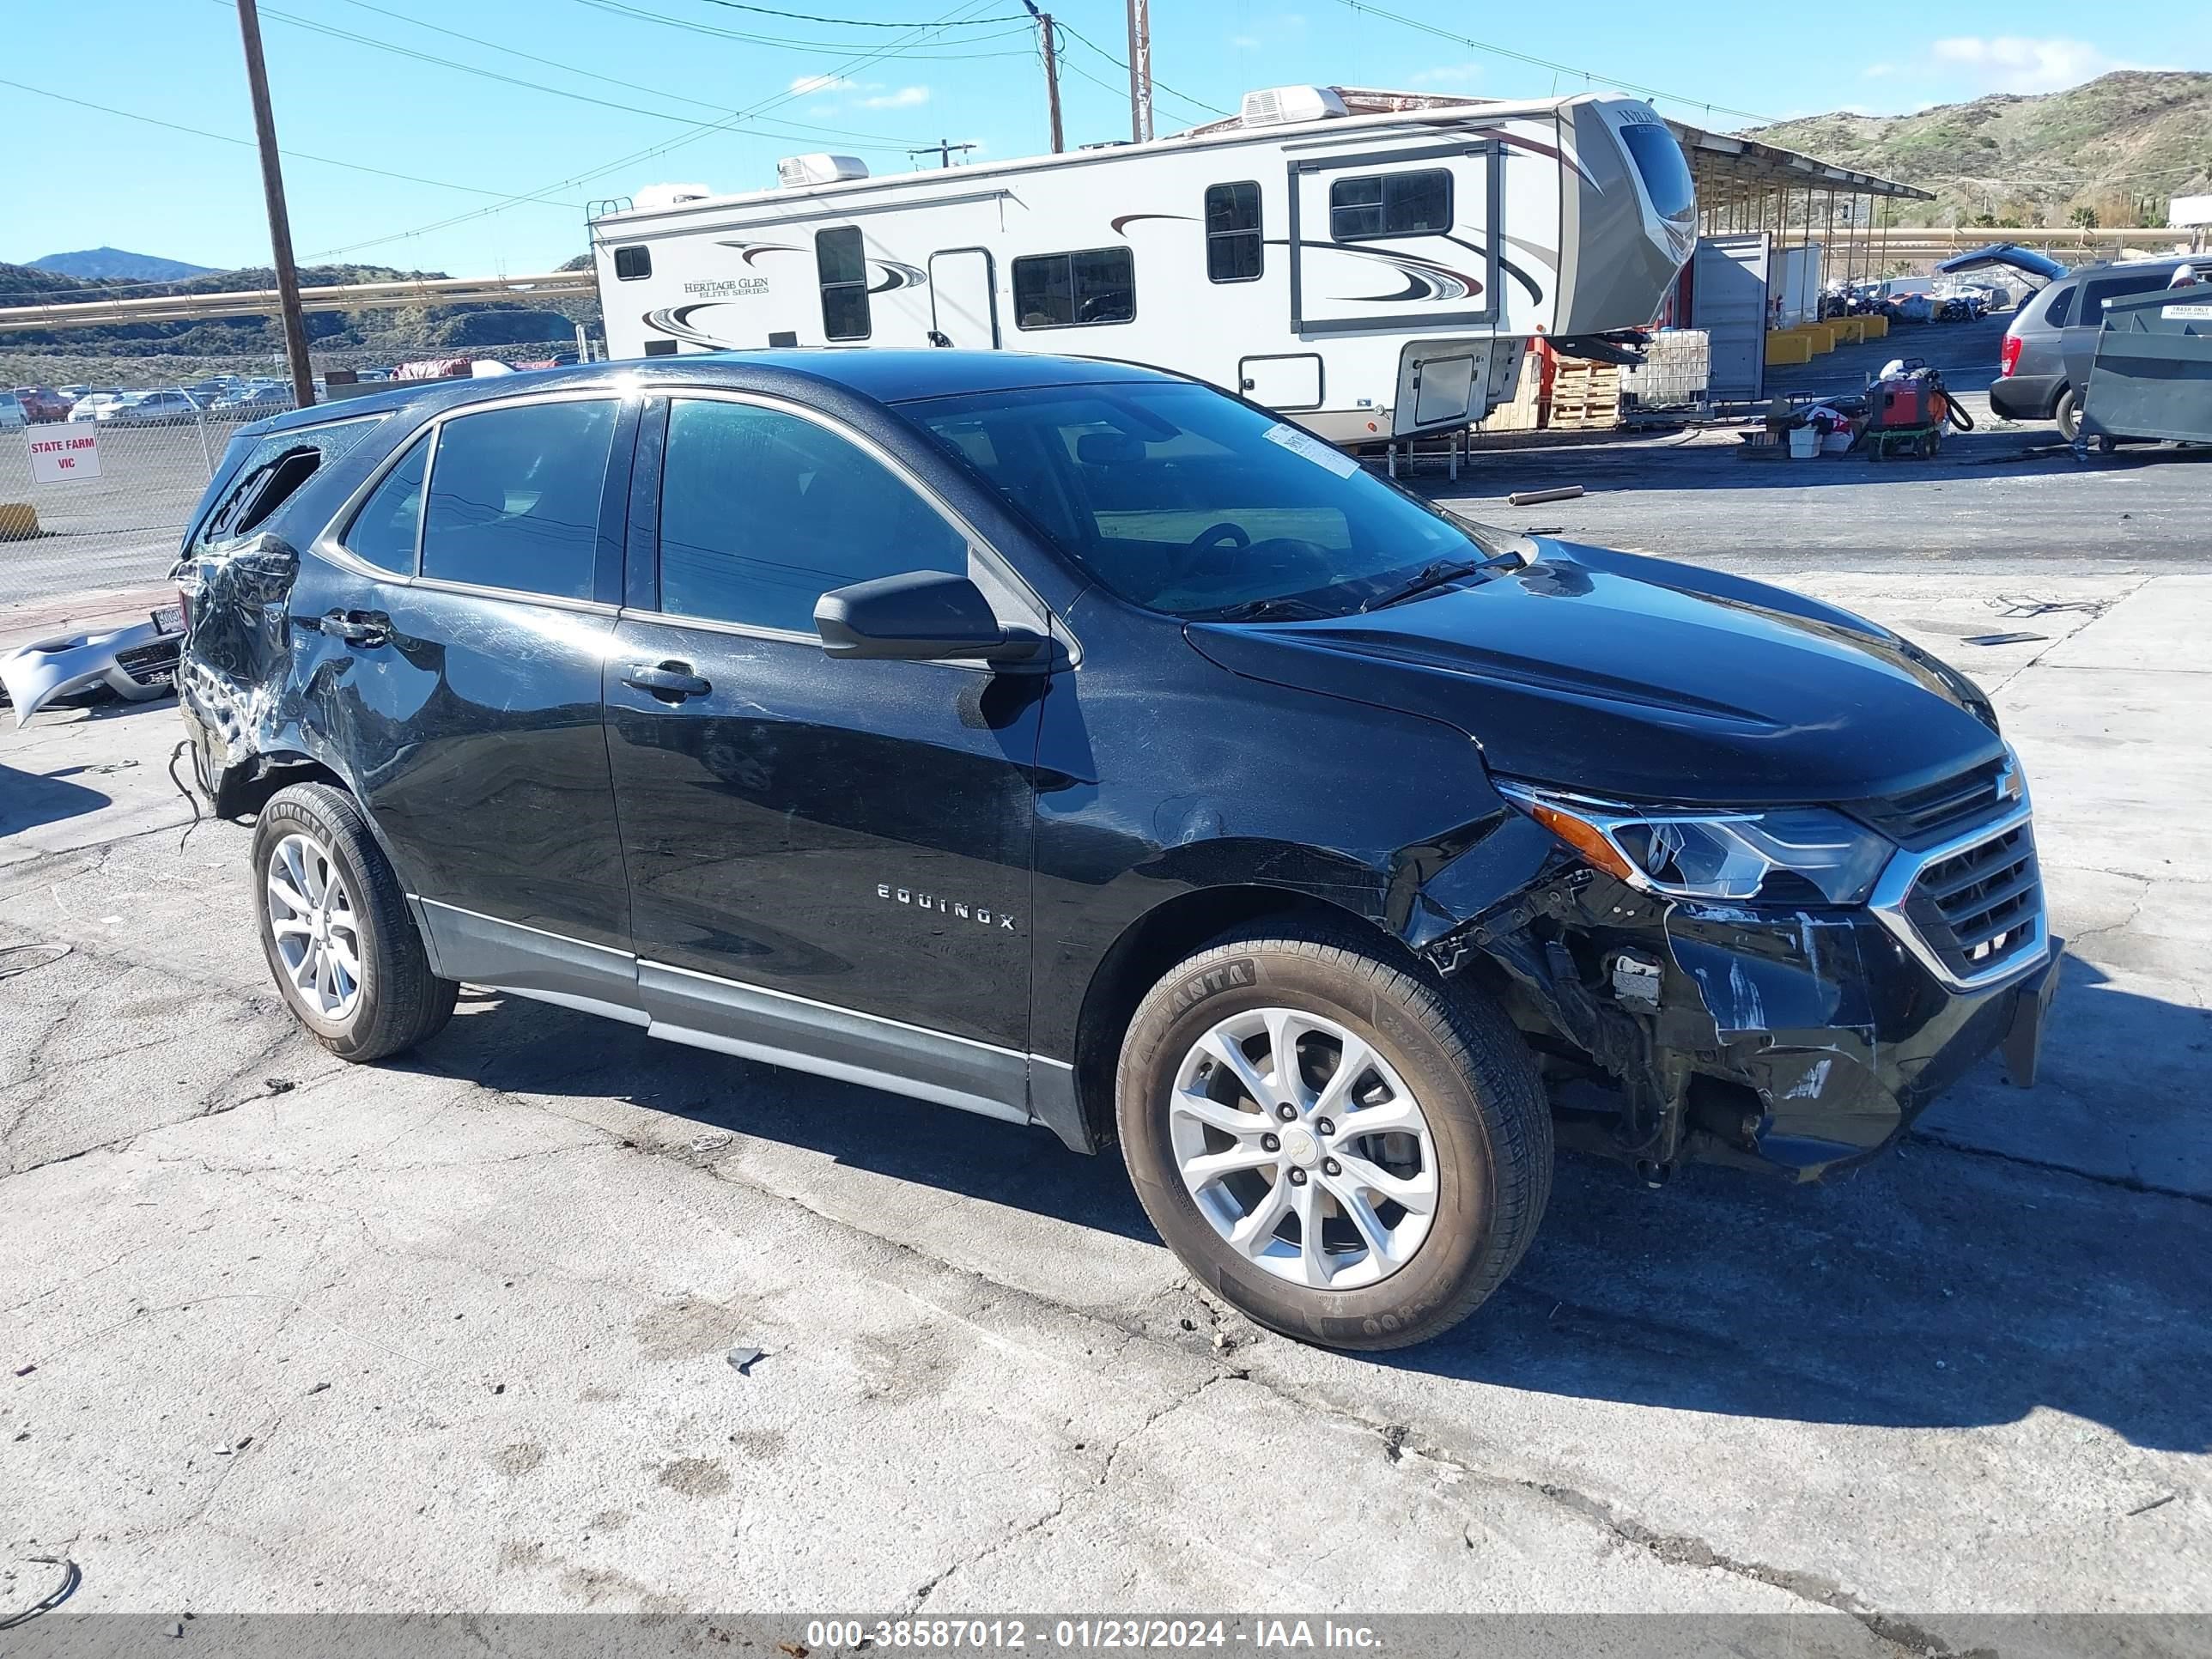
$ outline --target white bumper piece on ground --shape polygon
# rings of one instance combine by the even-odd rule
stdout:
[[[130,701],[146,701],[170,694],[182,630],[158,614],[147,621],[100,632],[53,637],[33,642],[0,661],[0,680],[15,708],[15,725],[20,728],[52,699],[103,683],[118,696]]]

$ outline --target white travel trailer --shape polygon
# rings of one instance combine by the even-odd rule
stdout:
[[[1563,341],[1647,324],[1696,240],[1695,191],[1674,134],[1644,102],[1601,94],[1525,103],[1465,102],[1352,114],[1336,89],[1301,86],[1247,94],[1240,120],[1178,137],[1012,161],[874,178],[850,157],[799,156],[780,164],[781,188],[717,198],[675,190],[592,221],[594,250],[611,354],[621,357],[763,346],[858,344],[1048,351],[1155,364],[1235,390],[1336,441],[1376,441],[1471,422],[1513,391],[1527,338],[1540,331]]]

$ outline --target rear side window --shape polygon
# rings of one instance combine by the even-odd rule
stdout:
[[[824,592],[859,581],[913,570],[967,573],[966,539],[906,482],[851,441],[816,422],[781,411],[719,400],[678,399],[672,407],[665,453],[660,520],[659,609],[670,615],[812,633],[814,603]]]
[[[817,232],[816,240],[821,304],[825,337],[832,342],[868,339],[871,331],[870,305],[861,231],[855,228],[838,228]]]
[[[1025,330],[1125,323],[1134,319],[1133,258],[1130,249],[1119,247],[1020,258],[1012,262],[1012,279],[1018,326]]]
[[[423,483],[430,441],[427,434],[411,444],[403,459],[383,477],[355,516],[342,538],[343,546],[356,557],[395,574],[411,574],[415,570]]]
[[[451,418],[441,428],[431,468],[422,560],[423,577],[552,597],[587,599],[593,592],[600,505],[617,405],[615,401],[593,399],[519,405]]]
[[[2051,328],[2063,328],[2069,325],[2075,295],[2080,284],[2071,284],[2063,288],[2051,301],[2045,313],[2045,323]]]
[[[1348,177],[1333,182],[1330,193],[1331,239],[1344,241],[1447,232],[1451,227],[1451,174],[1443,169]]]
[[[319,471],[350,450],[375,428],[380,417],[372,416],[273,434],[251,445],[191,540],[191,551],[252,533]]]
[[[2166,268],[2152,271],[2110,276],[2086,281],[2081,284],[2082,300],[2078,322],[2081,325],[2097,326],[2103,323],[2106,301],[2166,289],[2169,283],[2172,273]]]

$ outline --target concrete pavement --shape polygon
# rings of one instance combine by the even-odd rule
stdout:
[[[67,1554],[86,1574],[74,1607],[128,1610],[1318,1608],[1796,1611],[1808,1652],[1894,1652],[1968,1612],[2212,1611],[2212,1126],[2198,1079],[2212,1041],[2202,639],[2212,623],[2212,577],[2125,570],[2037,578],[2025,622],[2013,577],[1839,568],[1795,580],[1913,633],[1990,687],[2033,777],[2056,924],[2072,945],[2042,1088],[2023,1094],[1978,1072],[1898,1155],[1850,1182],[1800,1193],[1698,1169],[1651,1194],[1611,1167],[1564,1158],[1543,1233],[1508,1289],[1449,1339],[1382,1360],[1329,1354],[1259,1333],[1202,1301],[1145,1224],[1117,1164],[1066,1155],[1047,1135],[665,1044],[566,1011],[470,992],[453,1029],[407,1063],[363,1073],[331,1062],[283,1013],[253,939],[242,828],[192,819],[162,771],[177,730],[167,705],[80,712],[0,736],[0,1252],[10,1270],[0,1334],[0,1618],[47,1583],[29,1556]],[[1965,635],[2016,626],[2048,636],[2018,647],[1967,647]],[[733,1343],[767,1351],[744,1375],[725,1362]]]

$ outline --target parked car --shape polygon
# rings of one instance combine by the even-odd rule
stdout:
[[[39,386],[24,386],[13,388],[13,394],[28,422],[51,422],[65,419],[75,399],[62,391]]]
[[[1953,258],[1938,269],[1957,271],[2005,265],[2041,280],[2045,285],[2021,304],[2000,347],[1999,378],[1990,386],[1991,410],[2002,418],[2025,422],[2052,421],[2069,444],[2079,435],[2078,406],[2081,390],[2066,372],[2065,330],[2101,327],[2106,301],[2166,287],[2189,259],[2180,257],[2101,263],[2074,270],[2033,250],[1999,244]]]
[[[121,403],[100,417],[103,423],[117,427],[163,426],[189,423],[198,419],[201,411],[199,404],[182,388],[127,394]]]
[[[18,430],[26,427],[29,422],[24,406],[16,394],[11,392],[0,392],[0,430]]]
[[[209,406],[210,416],[225,419],[257,419],[292,407],[293,400],[289,386],[266,381],[238,386],[216,398]]]
[[[1808,1180],[1876,1155],[1946,1086],[1996,1047],[2027,1080],[2056,975],[2021,769],[1972,683],[1895,635],[1828,605],[1715,570],[1466,524],[1254,404],[1158,370],[1032,355],[879,349],[685,356],[402,386],[259,422],[235,437],[189,532],[178,578],[191,623],[180,699],[197,777],[219,814],[258,811],[252,854],[259,940],[287,1006],[332,1054],[368,1063],[423,1043],[447,1023],[461,981],[625,1022],[661,1037],[1048,1128],[1078,1151],[1118,1145],[1153,1224],[1211,1289],[1272,1328],[1348,1348],[1388,1348],[1434,1335],[1496,1290],[1528,1245],[1547,1199],[1555,1133],[1662,1176],[1700,1158]]]
[[[88,392],[73,404],[67,418],[71,423],[103,421],[112,418],[112,413],[131,395],[116,392]]]

